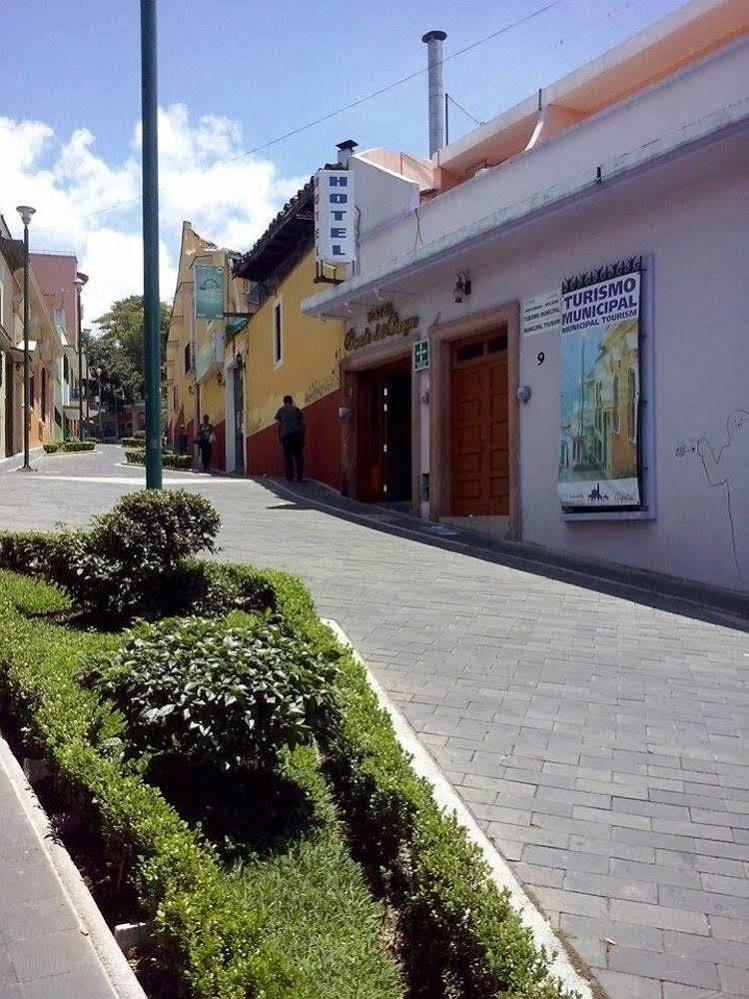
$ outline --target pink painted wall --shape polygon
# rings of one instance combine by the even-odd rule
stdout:
[[[74,255],[30,253],[31,266],[43,293],[50,316],[54,317],[54,310],[65,310],[65,319],[66,335],[70,344],[77,347],[77,295],[75,281],[77,270],[77,261]]]

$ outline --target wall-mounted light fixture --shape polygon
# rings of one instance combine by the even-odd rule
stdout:
[[[217,382],[220,387],[224,384],[224,375],[223,370],[219,369],[217,372]]]
[[[470,275],[467,271],[462,271],[458,273],[453,295],[454,301],[459,304],[467,297],[471,296],[472,286]]]
[[[527,385],[523,385],[518,387],[517,392],[517,396],[518,400],[526,404],[530,399],[532,395],[532,391],[531,387]]]
[[[423,405],[429,405],[430,401],[430,391],[428,388],[420,395],[420,400]]]

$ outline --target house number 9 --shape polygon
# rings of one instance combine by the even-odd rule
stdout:
[[[544,352],[539,352],[537,355],[537,363],[539,366],[543,364],[545,359],[545,355]]]

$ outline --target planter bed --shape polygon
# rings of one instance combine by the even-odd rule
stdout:
[[[191,469],[192,465],[192,458],[188,455],[181,455],[170,452],[162,452],[162,466],[165,468],[185,470]],[[130,464],[145,465],[146,450],[142,447],[126,448],[125,454],[127,463]]]
[[[96,445],[96,441],[88,440],[84,441],[78,440],[71,440],[67,441],[49,443],[42,445],[46,454],[61,454],[72,453],[89,452],[94,450]]]
[[[96,870],[103,909],[111,920],[149,922],[150,944],[139,956],[139,969],[150,995],[209,999],[348,997],[487,997],[508,994],[526,999],[557,999],[563,992],[547,975],[546,958],[493,882],[484,862],[458,823],[438,810],[427,784],[415,775],[359,664],[319,619],[306,588],[286,574],[187,558],[201,543],[199,496],[135,493],[97,521],[89,535],[0,535],[0,697],[7,723],[22,735],[24,752],[47,763],[56,804],[82,816],[84,851],[72,849],[79,862]],[[142,747],[143,730],[152,739],[153,718],[172,726],[172,704],[131,718],[143,690],[138,673],[153,658],[185,692],[178,669],[192,669],[191,641],[201,644],[200,662],[227,645],[252,668],[262,654],[287,665],[271,684],[268,705],[285,699],[284,684],[307,683],[318,668],[320,688],[308,688],[303,703],[311,724],[277,751],[269,768],[213,770],[214,759],[192,767]],[[212,735],[213,691],[206,679],[207,700],[185,693],[185,715],[198,720],[184,733],[186,755]],[[192,535],[181,551],[160,565],[137,548],[146,533],[156,549],[188,522]],[[236,698],[255,695],[237,686],[235,693],[219,690],[228,734],[235,720]],[[130,618],[139,614],[152,620],[129,631]],[[247,736],[262,755],[264,746],[256,729]],[[140,574],[127,575],[129,557],[137,558]],[[103,550],[113,552],[106,565],[91,559]],[[159,571],[157,590],[147,573]]]

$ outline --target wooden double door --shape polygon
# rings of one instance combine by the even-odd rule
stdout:
[[[477,337],[454,342],[451,346],[451,385],[452,511],[455,516],[485,515],[508,516],[510,512],[507,333],[500,328]]]

